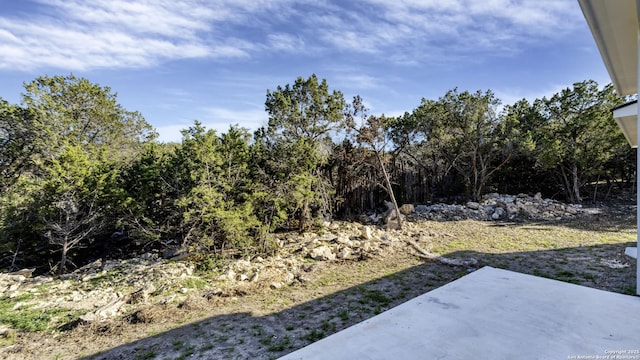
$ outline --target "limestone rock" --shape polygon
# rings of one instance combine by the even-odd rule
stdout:
[[[414,212],[414,205],[412,204],[403,204],[403,205],[399,207],[399,212],[403,215],[409,215]]]
[[[469,201],[471,202],[467,202],[466,207],[472,210],[478,210],[480,208],[480,204],[477,202]]]
[[[309,252],[308,256],[315,260],[324,261],[328,261],[335,260],[336,258],[336,254],[334,254],[331,248],[325,245],[321,246],[320,246],[313,249]]]

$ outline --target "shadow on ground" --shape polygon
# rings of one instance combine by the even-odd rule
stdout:
[[[273,297],[268,300],[282,304],[281,310],[265,315],[257,315],[251,309],[263,307],[261,303],[267,300],[252,296],[238,297],[234,302],[243,303],[246,310],[210,317],[110,349],[85,359],[183,359],[187,358],[218,359],[264,359],[277,358],[371,317],[390,308],[461,277],[483,266],[490,266],[625,294],[635,294],[636,262],[624,256],[624,248],[635,243],[617,243],[608,245],[585,246],[548,250],[494,254],[470,251],[459,251],[447,254],[448,258],[468,259],[473,258],[479,262],[472,267],[461,267],[445,265],[435,260],[428,260],[421,264],[402,271],[387,274],[374,280],[330,293],[314,284],[302,284],[273,291]],[[304,302],[297,301],[296,294],[301,291],[318,293],[315,299]],[[339,288],[340,276],[325,281],[328,290],[333,285]],[[214,302],[203,300],[202,308],[217,306]],[[183,314],[193,314],[193,309],[187,304]],[[367,262],[361,262],[343,266],[365,266]],[[508,224],[505,226],[532,226],[532,224]],[[562,226],[590,226],[570,223]],[[137,320],[144,327],[144,315]],[[348,275],[348,267],[343,271]]]

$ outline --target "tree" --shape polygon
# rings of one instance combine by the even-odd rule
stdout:
[[[41,77],[24,85],[25,91],[22,97],[22,106],[9,105],[4,101],[0,103],[0,167],[3,176],[0,190],[13,189],[0,200],[1,237],[13,242],[21,242],[24,248],[34,249],[39,248],[60,250],[62,255],[58,271],[64,271],[73,249],[87,245],[107,230],[105,223],[114,228],[125,200],[118,179],[121,169],[142,152],[144,143],[154,139],[155,133],[139,113],[126,110],[116,102],[116,96],[110,89],[71,75],[67,76]],[[38,241],[45,241],[49,246],[42,246]]]
[[[542,164],[540,152],[543,146],[544,131],[547,121],[542,111],[543,105],[542,101],[537,99],[531,103],[525,98],[510,105],[505,106],[502,116],[503,121],[511,127],[510,137],[513,150],[509,163],[498,171],[495,175],[491,184],[501,192],[513,194],[518,193],[540,192],[549,196],[558,192],[559,185],[554,176],[553,170]]]
[[[42,148],[44,140],[43,124],[36,118],[31,110],[16,105],[12,105],[0,98],[0,191],[5,192],[15,183],[22,174],[28,173],[34,170],[34,165],[42,155]]]
[[[604,164],[614,156],[616,150],[625,140],[615,124],[610,109],[622,103],[622,99],[615,94],[613,86],[609,84],[600,90],[597,83],[592,80],[574,83],[572,88],[567,88],[547,99],[542,99],[542,114],[546,121],[545,125],[540,129],[542,136],[539,151],[542,167],[553,170],[564,191],[567,200],[573,203],[579,203],[583,201],[581,189],[589,179],[602,173]]]
[[[53,156],[59,152],[58,144],[68,141],[85,146],[99,145],[110,149],[112,157],[123,160],[130,159],[139,153],[142,143],[153,140],[156,134],[139,112],[125,110],[117,101],[117,94],[111,92],[110,88],[91,83],[88,79],[69,76],[39,77],[32,82],[23,84],[26,92],[22,95],[22,102],[33,114],[39,123],[46,124],[47,148],[48,155]]]
[[[385,150],[390,142],[387,131],[389,123],[388,119],[384,115],[380,116],[369,116],[366,108],[362,100],[359,96],[355,96],[352,103],[350,115],[347,122],[348,130],[355,133],[355,139],[358,144],[373,153],[383,174],[384,184],[381,185],[390,198],[394,208],[397,225],[397,229],[402,229],[402,221],[399,209],[394,193],[389,173],[387,171],[384,160],[385,156]],[[356,124],[356,118],[360,118],[360,124]]]
[[[262,225],[254,215],[252,203],[244,198],[244,191],[232,188],[241,184],[239,177],[246,165],[247,156],[243,156],[247,149],[249,140],[240,129],[232,128],[230,134],[218,137],[214,130],[207,130],[197,122],[194,126],[182,132],[183,136],[181,147],[176,150],[176,160],[180,163],[179,172],[182,177],[183,195],[175,201],[182,212],[183,224],[183,245],[191,243],[207,251],[223,250],[227,247],[238,250],[246,250],[260,239]]]
[[[36,226],[42,229],[43,234],[50,244],[60,248],[61,256],[58,269],[59,275],[63,274],[69,261],[68,256],[70,250],[82,246],[88,245],[104,228],[110,210],[118,200],[117,171],[99,154],[89,154],[79,146],[66,143],[59,157],[51,160],[47,166],[47,176],[42,187],[35,198],[37,202],[42,222]]]
[[[513,127],[507,123],[503,123],[496,112],[500,102],[491,91],[470,93],[467,91],[460,93],[454,88],[440,98],[435,109],[435,120],[432,124],[430,141],[437,141],[441,150],[441,154],[446,157],[451,165],[464,179],[472,199],[478,200],[492,175],[509,161],[512,153],[512,144],[509,134]]]
[[[312,215],[312,208],[318,211],[329,208],[330,183],[321,168],[328,160],[332,143],[329,135],[343,126],[344,120],[345,102],[342,93],[338,91],[330,91],[326,79],[319,82],[315,74],[306,79],[299,77],[293,85],[278,86],[275,92],[267,91],[265,107],[269,115],[268,129],[259,131],[256,135],[256,142],[260,143],[261,154],[266,157],[262,170],[263,175],[275,176],[275,182],[270,185],[283,189],[287,188],[284,192],[291,195],[288,199],[293,203],[287,208],[288,213],[297,214],[299,229],[304,229]]]

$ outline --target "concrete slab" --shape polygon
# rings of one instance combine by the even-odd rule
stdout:
[[[623,295],[489,267],[485,267],[444,286],[422,295],[372,318],[319,341],[286,356],[281,359],[541,359],[640,359],[640,297]]]

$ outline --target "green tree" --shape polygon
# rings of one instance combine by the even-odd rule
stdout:
[[[384,116],[369,116],[366,108],[362,100],[359,96],[355,96],[352,103],[350,115],[348,119],[347,124],[349,131],[354,133],[356,142],[367,151],[372,152],[375,156],[376,161],[383,175],[383,182],[381,186],[389,196],[394,207],[397,229],[402,229],[402,219],[393,189],[390,176],[385,165],[385,155],[386,149],[390,144],[389,131],[389,119]],[[359,117],[359,124],[355,121]]]
[[[239,178],[246,166],[246,152],[249,140],[240,129],[232,128],[229,134],[218,137],[214,130],[207,130],[197,122],[194,126],[182,132],[183,136],[181,147],[176,150],[176,159],[182,164],[179,171],[183,177],[183,195],[175,201],[183,213],[183,241],[185,245],[195,241],[195,245],[207,251],[214,251],[227,249],[246,250],[255,245],[261,234],[261,224],[254,215],[252,202],[246,201],[244,192],[240,191],[243,180]]]
[[[63,151],[60,156],[49,161],[47,165],[47,175],[42,184],[42,188],[34,195],[38,205],[41,223],[37,226],[51,245],[58,246],[61,254],[58,270],[60,274],[64,273],[67,264],[69,251],[77,247],[84,246],[91,242],[104,230],[111,212],[121,198],[120,190],[117,184],[118,172],[104,157],[99,150],[92,154],[88,152],[80,146],[67,143],[63,147]]]
[[[22,174],[27,174],[33,171],[36,163],[40,160],[43,152],[43,144],[45,140],[44,131],[44,125],[36,118],[31,110],[17,105],[12,105],[0,98],[0,191],[5,192],[17,181]]]
[[[615,124],[610,109],[622,103],[622,99],[615,94],[613,86],[609,84],[600,90],[596,81],[590,80],[573,84],[572,88],[567,88],[549,98],[542,99],[542,114],[546,121],[545,125],[541,127],[542,139],[540,143],[539,154],[542,167],[553,170],[564,191],[567,200],[574,203],[579,203],[583,200],[581,189],[588,181],[592,180],[604,171],[604,166],[614,155],[616,151],[625,140]]]
[[[507,163],[512,153],[512,145],[510,133],[513,129],[511,125],[502,121],[496,112],[500,102],[491,91],[471,93],[467,91],[460,93],[455,89],[442,96],[433,110],[436,111],[430,131],[430,139],[439,143],[440,154],[448,159],[448,163],[463,177],[469,193],[474,200],[479,199],[485,187],[493,174]]]
[[[124,160],[134,158],[141,149],[141,144],[155,138],[156,134],[139,112],[125,110],[117,101],[117,94],[111,92],[110,88],[94,84],[84,78],[78,78],[73,75],[66,76],[40,77],[31,82],[24,84],[25,90],[22,97],[23,104],[29,109],[41,124],[46,124],[47,147],[48,155],[54,155],[61,151],[58,145],[68,141],[85,146],[101,145],[109,149],[112,157]]]
[[[330,90],[325,79],[319,82],[315,74],[306,79],[299,77],[293,85],[279,86],[273,92],[267,91],[265,107],[269,115],[268,129],[257,132],[256,140],[259,144],[261,154],[267,158],[261,172],[268,177],[274,176],[276,181],[271,184],[289,195],[286,213],[297,215],[299,229],[304,229],[312,215],[312,209],[316,212],[326,212],[330,207],[332,190],[329,179],[322,170],[322,166],[326,164],[331,153],[332,143],[330,135],[343,127],[346,105],[342,92]],[[273,209],[272,213],[282,211]]]

